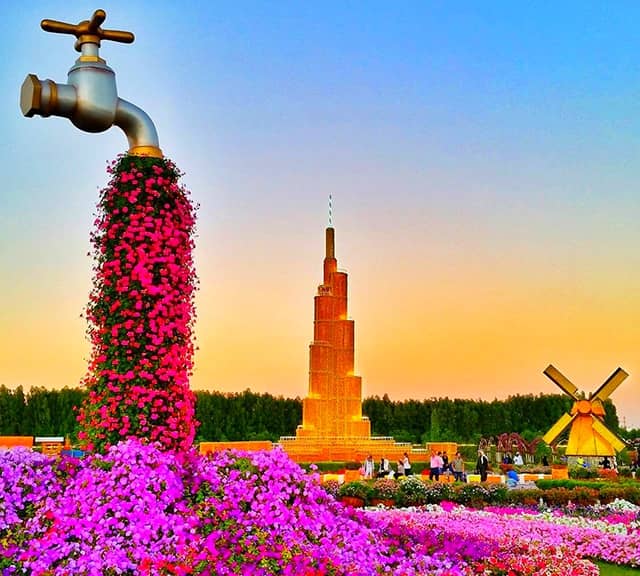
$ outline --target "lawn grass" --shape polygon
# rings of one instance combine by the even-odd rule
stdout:
[[[622,566],[601,562],[595,562],[600,569],[600,576],[629,576],[634,575],[638,576],[639,572],[637,568],[633,568]]]

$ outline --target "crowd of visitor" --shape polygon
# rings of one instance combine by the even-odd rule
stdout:
[[[467,475],[464,459],[458,450],[451,460],[445,451],[433,451],[430,456],[429,465],[429,479],[433,481],[439,481],[441,476],[445,475],[451,477],[457,482],[467,482]],[[393,467],[389,459],[383,456],[377,465],[371,453],[366,459],[361,469],[361,474],[365,479],[382,478],[396,478],[412,475],[412,466],[409,456],[406,451],[401,459],[400,457]],[[524,458],[517,450],[513,456],[509,453],[505,453],[500,460],[506,483],[509,487],[516,487],[519,482],[518,468],[524,466]],[[486,453],[482,450],[478,450],[474,473],[478,475],[481,482],[487,482],[490,467],[490,462]],[[605,470],[617,470],[617,463],[615,457],[611,458],[606,456],[596,464]],[[636,472],[640,466],[637,456],[631,463],[632,472]],[[590,466],[584,458],[577,458],[575,462],[578,466]],[[549,467],[548,455],[543,455],[541,461],[542,466]]]
[[[361,474],[365,479],[380,478],[397,478],[401,476],[408,476],[412,474],[412,467],[410,459],[406,451],[402,457],[397,462],[395,470],[393,469],[389,460],[384,456],[381,458],[376,471],[376,466],[372,455],[370,454],[367,456],[361,469]]]

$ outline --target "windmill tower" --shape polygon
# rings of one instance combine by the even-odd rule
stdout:
[[[566,453],[567,456],[592,456],[596,457],[613,456],[625,447],[625,443],[606,427],[603,420],[605,414],[604,402],[629,375],[622,369],[618,367],[611,376],[587,399],[577,393],[579,389],[553,366],[549,365],[544,372],[554,383],[573,399],[574,403],[570,412],[563,415],[542,438],[548,444],[552,444],[571,425]]]

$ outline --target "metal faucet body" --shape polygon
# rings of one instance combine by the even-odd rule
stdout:
[[[109,39],[133,42],[133,34],[116,31],[103,31],[99,26],[106,16],[103,11],[95,11],[92,21],[85,21],[75,26],[46,20],[42,22],[43,29],[54,32],[75,34],[78,38],[76,48],[81,54],[69,71],[67,84],[59,84],[51,80],[39,80],[36,75],[28,74],[22,86],[20,103],[22,112],[27,118],[36,115],[47,117],[52,115],[68,118],[78,129],[94,133],[103,132],[115,125],[122,129],[128,138],[130,154],[162,157],[155,126],[148,115],[138,107],[123,99],[118,97],[115,73],[98,54],[100,39]]]

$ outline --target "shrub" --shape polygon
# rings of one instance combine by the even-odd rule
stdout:
[[[572,489],[562,488],[553,488],[543,491],[542,497],[547,504],[558,506],[565,506],[570,502],[577,505],[583,506],[595,504],[599,498],[599,491],[596,489],[579,486]]]
[[[569,489],[573,489],[580,486],[595,489],[600,489],[608,484],[604,481],[583,480],[567,479],[547,480],[543,479],[536,481],[536,486],[541,489],[546,490],[552,488],[558,488],[560,487]]]
[[[322,483],[322,487],[327,493],[335,498],[339,497],[338,496],[340,487],[340,483],[336,480],[329,480]]]
[[[622,499],[623,499],[636,505],[640,505],[640,486],[632,484],[627,484],[622,487],[623,493]]]
[[[425,484],[427,492],[426,493],[426,503],[434,504],[442,502],[444,500],[451,500],[453,489],[453,485],[448,483],[433,482],[429,482]]]
[[[368,483],[361,481],[355,481],[351,482],[345,483],[340,486],[338,493],[339,496],[354,497],[360,498],[367,501],[371,493],[371,489]]]
[[[607,487],[603,487],[599,492],[599,498],[602,504],[606,504],[610,503],[618,499],[624,499],[624,488],[619,486],[609,486]]]
[[[371,498],[384,499],[395,499],[398,493],[398,483],[396,480],[388,478],[382,478],[374,481],[371,491]]]
[[[630,466],[619,466],[618,471],[620,477],[623,478],[631,478],[632,476],[632,470]]]
[[[537,506],[544,493],[542,490],[536,488],[528,489],[523,489],[509,490],[506,495],[506,501],[514,505],[531,506]]]
[[[573,495],[572,502],[576,503],[575,504],[583,506],[595,504],[599,499],[600,495],[600,491],[597,489],[578,486],[571,491]]]
[[[536,482],[537,487],[544,492],[543,496],[546,500],[546,492],[557,490],[564,490],[573,495],[569,497],[573,503],[578,503],[579,499],[585,497],[590,503],[592,499],[592,493],[596,493],[596,499],[599,499],[602,503],[610,502],[618,498],[624,499],[630,502],[640,504],[640,487],[635,482],[626,480],[611,482],[604,481],[574,480],[569,479],[567,480],[540,480]],[[551,495],[550,498],[561,497],[557,494]]]
[[[483,504],[504,502],[507,498],[508,490],[506,486],[501,484],[468,483],[455,488],[452,496],[455,502],[462,504],[481,507]]]
[[[566,488],[562,487],[558,487],[556,488],[550,488],[543,491],[542,497],[545,502],[550,505],[555,506],[566,506],[568,502],[572,500],[572,491]]]
[[[398,497],[401,504],[407,506],[416,506],[426,504],[428,495],[427,485],[417,476],[409,476],[407,477],[401,477],[399,481]]]
[[[617,481],[618,479],[618,472],[614,469],[598,469],[598,475],[600,478],[604,478],[611,481]]]
[[[598,478],[598,468],[587,468],[580,466],[569,467],[569,478],[581,479]]]

